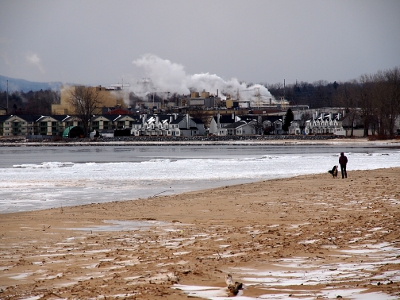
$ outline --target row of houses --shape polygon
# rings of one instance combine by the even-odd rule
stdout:
[[[188,114],[155,114],[151,115],[143,114],[133,115],[117,110],[106,114],[92,116],[90,129],[93,136],[108,136],[121,135],[144,136],[201,136],[207,134],[221,136],[272,134],[278,135],[286,133],[283,129],[284,116],[246,115],[238,116],[234,114],[218,114],[209,120],[207,129],[202,119],[192,117]],[[82,127],[81,121],[77,116],[61,115],[40,116],[30,115],[2,115],[0,119],[0,136],[53,136],[74,137],[83,135],[83,131],[76,128]],[[332,134],[341,135],[345,134],[339,114],[323,114],[306,121],[303,127],[299,120],[292,121],[288,134]]]
[[[210,123],[209,132],[216,135],[235,135],[258,134],[269,134],[280,135],[286,133],[283,129],[284,121],[284,115],[272,115],[268,116],[260,115],[249,115],[237,116],[233,115],[218,115],[213,118]],[[346,132],[342,125],[342,115],[339,113],[323,113],[319,114],[317,113],[310,119],[305,121],[295,120],[291,122],[287,133],[291,135],[298,135],[303,134],[308,135],[312,134],[314,135],[323,134],[346,135]]]
[[[155,115],[147,116],[146,114],[142,115],[120,114],[105,114],[94,116],[91,121],[91,131],[108,136],[113,135],[117,131],[125,132],[125,135],[133,135],[137,136],[141,135],[156,136],[193,136],[205,134],[205,128],[204,124],[201,120],[190,117],[188,114],[184,115],[173,114],[165,115]],[[0,136],[45,136],[81,137],[83,134],[83,130],[71,130],[75,127],[82,127],[82,122],[77,116],[61,115],[40,116],[30,115],[4,115],[0,117]],[[69,134],[74,132],[73,136]]]
[[[339,113],[334,114],[332,113],[324,113],[318,114],[318,111],[312,118],[304,122],[304,126],[300,126],[300,121],[296,120],[296,121],[291,122],[291,126],[289,128],[289,134],[304,134],[308,135],[312,134],[315,135],[332,134],[342,136],[346,136],[346,131],[343,127],[342,115]]]

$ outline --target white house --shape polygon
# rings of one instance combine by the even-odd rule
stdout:
[[[217,116],[215,116],[211,119],[209,127],[209,133],[215,135],[221,136],[222,135],[227,135],[227,131],[223,128],[238,121],[234,114],[224,115],[220,115],[218,112]]]
[[[346,134],[344,129],[340,120],[340,114],[333,115],[332,113],[326,114],[323,113],[319,115],[313,115],[313,119],[305,121],[305,134],[325,134],[344,135]]]
[[[254,135],[256,132],[255,127],[251,124],[249,124],[244,121],[239,121],[228,125],[223,128],[227,130],[227,135],[230,136],[235,135],[239,136],[250,135]]]
[[[205,128],[203,123],[199,120],[190,118],[189,114],[187,114],[183,116],[178,116],[170,123],[170,127],[172,135],[175,136],[184,136],[188,137],[193,136],[204,135],[205,131]]]

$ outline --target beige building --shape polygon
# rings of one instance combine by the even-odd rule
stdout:
[[[32,134],[33,132],[36,119],[32,116],[24,116],[10,115],[8,116],[2,116],[0,124],[0,136],[25,136],[28,134]]]
[[[112,108],[118,107],[123,108],[127,108],[127,106],[124,102],[124,92],[121,90],[111,90],[104,88],[106,87],[99,86],[95,87],[86,87],[84,88],[96,90],[99,94],[101,104],[98,108],[93,114],[102,114],[103,107]],[[75,114],[74,109],[70,103],[71,94],[78,88],[82,86],[62,86],[61,91],[60,104],[53,104],[51,110],[52,108],[52,114],[57,115],[70,115]]]

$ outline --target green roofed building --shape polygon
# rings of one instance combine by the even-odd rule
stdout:
[[[63,138],[83,138],[84,136],[84,132],[82,127],[78,126],[68,126],[63,132]]]

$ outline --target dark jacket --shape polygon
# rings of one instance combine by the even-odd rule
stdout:
[[[342,165],[346,165],[348,161],[347,157],[345,156],[343,152],[342,152],[340,157],[339,160],[339,164]]]

